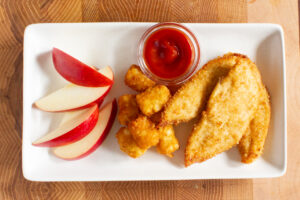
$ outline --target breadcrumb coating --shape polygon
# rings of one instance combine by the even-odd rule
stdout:
[[[139,111],[138,106],[136,101],[136,97],[135,95],[127,94],[119,97],[118,102],[119,109],[118,116],[117,116],[119,121],[121,125],[127,126],[130,121],[134,120],[138,117]]]
[[[128,126],[128,128],[130,132],[138,146],[144,149],[150,148],[152,146],[156,146],[159,141],[160,136],[159,135],[159,131],[155,128],[155,124],[145,116],[141,115],[135,120],[130,122]]]
[[[129,128],[123,127],[121,127],[117,133],[116,136],[117,139],[120,147],[120,150],[129,155],[130,157],[135,158],[139,157],[145,153],[147,149],[140,148],[136,143],[133,138],[128,129]]]
[[[206,111],[203,112],[200,121],[195,126],[188,140],[185,152],[185,165],[188,166],[196,162],[202,162],[220,153],[229,149],[238,143],[246,130],[258,105],[260,91],[259,80],[261,80],[260,76],[253,69],[252,62],[248,59],[239,59],[238,63],[231,69],[227,76],[216,85],[208,101]]]
[[[166,86],[162,85],[158,85],[153,87],[152,87],[141,93],[136,96],[137,103],[142,113],[149,117],[153,114],[159,112],[163,107],[169,99],[171,96],[169,89]]]
[[[239,143],[238,147],[241,155],[241,161],[244,163],[251,163],[255,160],[262,154],[265,141],[268,131],[271,113],[271,109],[270,105],[269,96],[267,91],[265,87],[262,85],[261,95],[259,101],[258,107],[251,122],[242,138]]]
[[[176,138],[174,130],[172,125],[168,125],[164,127],[158,127],[158,129],[160,133],[160,138],[159,142],[157,146],[157,151],[162,154],[164,154],[170,157],[174,157],[172,153],[179,149],[179,143],[177,138]]]
[[[134,90],[138,92],[141,92],[145,90],[150,87],[153,87],[156,83],[150,79],[145,75],[144,75],[139,66],[135,65],[131,65],[131,66],[128,70],[125,76],[125,84]]]
[[[204,110],[207,101],[211,93],[215,87],[220,78],[226,76],[231,68],[236,65],[238,58],[232,54],[228,54],[222,57],[219,57],[210,61],[206,64],[188,81],[180,87],[177,91],[170,99],[165,106],[165,110],[162,114],[162,118],[161,125],[172,124],[177,124],[182,122],[186,122],[194,118]]]

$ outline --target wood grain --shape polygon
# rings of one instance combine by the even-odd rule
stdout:
[[[299,160],[296,152],[300,149],[296,144],[297,140],[289,140],[289,145],[294,145],[297,149],[294,153],[289,150],[289,166],[287,176],[278,179],[258,180],[210,180],[180,181],[108,182],[70,182],[48,183],[30,182],[23,178],[21,167],[22,113],[23,35],[24,29],[28,24],[42,22],[84,22],[119,21],[148,21],[205,22],[236,22],[263,21],[278,22],[283,24],[286,32],[288,75],[290,79],[288,83],[289,113],[289,137],[300,139],[296,134],[300,128],[297,124],[298,115],[292,108],[299,108],[299,83],[296,77],[299,73],[299,60],[298,56],[299,50],[298,13],[296,0],[281,1],[275,5],[274,1],[258,1],[248,5],[246,0],[120,0],[0,0],[0,138],[0,199],[254,199],[275,199],[282,197],[300,198],[297,189],[300,183],[299,172]],[[278,189],[277,193],[273,188]]]
[[[300,61],[299,52],[299,18],[298,1],[287,1],[271,0],[266,2],[257,1],[252,4],[249,4],[248,11],[248,22],[268,22],[281,24],[284,30],[285,37],[286,63],[287,99],[287,116],[288,124],[287,122],[288,142],[288,166],[286,175],[280,178],[272,179],[258,179],[253,181],[253,194],[256,199],[300,199],[300,194],[299,190],[300,186],[300,159],[299,155],[300,149],[299,143],[300,139],[300,126],[299,122],[300,114],[298,111],[300,107],[300,70],[299,65]]]

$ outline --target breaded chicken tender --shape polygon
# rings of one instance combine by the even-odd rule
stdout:
[[[257,110],[255,111],[254,116],[251,122],[244,135],[240,141],[238,146],[240,154],[241,154],[241,159],[243,163],[251,163],[256,159],[262,154],[265,141],[268,131],[270,119],[271,111],[269,97],[268,93],[265,87],[262,85],[261,93]]]
[[[186,122],[196,117],[200,113],[202,112],[210,95],[221,76],[222,77],[226,76],[231,68],[237,63],[238,57],[233,54],[228,54],[210,61],[199,70],[193,77],[177,90],[177,91],[170,99],[167,103],[164,112],[163,111],[161,125],[172,124],[177,124],[181,122]]]
[[[142,113],[149,117],[153,114],[160,111],[169,99],[171,96],[169,89],[166,86],[162,85],[159,85],[152,87],[141,93],[136,96],[137,103]]]
[[[239,59],[235,65],[224,79],[218,82],[211,95],[207,104],[206,111],[202,111],[202,116],[199,122],[195,126],[190,136],[189,137],[185,152],[185,165],[188,166],[196,162],[201,162],[213,157],[218,154],[229,149],[234,145],[238,144],[246,130],[258,105],[260,88],[258,79],[261,83],[260,75],[255,72],[249,59]]]
[[[159,142],[157,146],[157,151],[162,154],[164,154],[170,157],[174,157],[172,153],[179,149],[179,143],[175,135],[175,133],[172,125],[168,125],[164,127],[159,127],[158,129],[160,133],[160,137]]]
[[[119,121],[121,125],[127,126],[130,121],[134,120],[138,117],[139,111],[138,106],[136,101],[136,97],[137,96],[128,94],[129,95],[123,95],[119,97],[118,102],[119,109],[118,116],[117,116]]]
[[[146,149],[156,145],[159,141],[159,131],[155,128],[155,124],[145,116],[140,115],[136,120],[132,121],[129,123],[128,128],[135,141],[140,148]]]
[[[117,132],[116,137],[118,139],[119,147],[120,145],[120,150],[129,155],[130,157],[135,158],[139,157],[145,153],[147,149],[140,148],[136,143],[133,138],[129,131],[126,127],[121,127],[119,131]]]
[[[139,66],[135,65],[131,65],[125,76],[125,84],[131,88],[136,91],[141,92],[145,90],[150,87],[153,87],[156,83],[144,75]]]

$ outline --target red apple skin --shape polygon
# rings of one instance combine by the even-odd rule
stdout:
[[[66,133],[60,136],[48,141],[42,143],[36,144],[33,143],[32,145],[40,147],[56,147],[66,145],[77,141],[81,139],[91,132],[95,126],[98,120],[99,114],[99,105],[97,108],[91,115],[88,119],[83,122],[78,126]],[[103,102],[102,100],[101,103]]]
[[[69,160],[69,161],[73,160],[77,160],[83,158],[87,156],[96,150],[103,142],[106,138],[111,129],[116,117],[117,111],[118,110],[117,103],[116,99],[114,99],[112,103],[112,109],[110,117],[108,121],[108,123],[103,133],[93,147],[92,147],[86,152],[75,158],[69,159],[63,158],[56,155],[58,157],[64,160]]]
[[[114,84],[112,84],[106,92],[107,93],[105,93],[99,98],[93,102],[90,103],[81,107],[76,108],[67,110],[59,111],[55,111],[58,112],[72,111],[85,108],[89,107],[94,104],[97,103],[99,107],[101,106],[104,100],[104,99],[110,91],[113,85]],[[113,75],[112,79],[109,79],[113,82],[112,83],[114,83],[114,77]]]
[[[114,84],[110,85],[106,92],[100,97],[94,101],[90,103],[80,107],[75,107],[77,108],[63,110],[55,111],[51,111],[45,110],[42,108],[38,106],[34,103],[33,106],[43,111],[48,112],[56,113],[63,112],[72,111],[80,109],[83,109],[91,106],[95,104],[95,103],[99,105],[99,108],[103,102],[104,99],[110,91],[113,85]],[[110,80],[113,82],[111,83],[114,83],[114,74]]]
[[[60,75],[67,80],[74,84],[82,86],[91,87],[101,87],[105,86],[112,85],[113,82],[108,78],[103,75],[93,68],[92,68],[71,56],[64,52],[56,48],[53,48],[52,55],[52,57],[55,68]]]

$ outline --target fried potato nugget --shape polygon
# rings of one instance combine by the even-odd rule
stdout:
[[[201,162],[213,157],[218,154],[229,149],[234,145],[238,144],[247,128],[258,105],[260,88],[259,83],[260,77],[253,68],[252,62],[248,59],[239,59],[236,64],[222,81],[218,82],[211,95],[207,104],[206,111],[203,111],[202,116],[198,124],[196,124],[190,136],[189,137],[185,152],[185,165],[188,166],[196,162]]]
[[[241,159],[243,163],[251,163],[256,159],[262,154],[265,141],[268,131],[271,113],[271,111],[269,97],[268,93],[265,87],[262,85],[260,98],[259,101],[258,107],[251,122],[244,135],[240,141],[238,146],[240,154],[241,154]]]
[[[139,66],[135,65],[131,65],[125,76],[125,84],[134,90],[141,92],[145,90],[150,87],[153,87],[156,83],[144,75]]]
[[[172,153],[179,149],[179,143],[175,135],[175,133],[172,125],[168,125],[164,127],[159,127],[158,130],[160,133],[160,138],[159,142],[157,146],[157,151],[162,154],[164,154],[170,157],[174,157]]]
[[[120,145],[120,150],[129,155],[130,157],[135,158],[139,157],[145,153],[147,149],[140,148],[136,143],[133,138],[128,129],[129,128],[123,127],[121,127],[118,132],[117,131],[116,138],[118,139],[119,147]]]
[[[158,144],[159,140],[159,132],[155,127],[154,123],[145,116],[140,115],[136,120],[130,122],[128,126],[128,128],[135,141],[139,147],[145,149],[149,148]]]
[[[202,112],[210,95],[221,76],[222,77],[226,76],[231,68],[237,64],[238,57],[233,54],[227,54],[222,57],[220,57],[210,61],[205,65],[188,81],[182,86],[177,91],[166,104],[165,109],[162,115],[161,125],[172,124],[177,124],[181,122],[186,122],[196,117],[200,113]]]
[[[134,120],[138,117],[139,111],[138,106],[136,101],[136,97],[137,96],[128,94],[129,95],[123,95],[119,97],[118,102],[119,110],[118,115],[118,119],[121,125],[127,126],[130,121]]]
[[[147,90],[142,93],[138,94],[136,97],[137,103],[142,113],[149,117],[153,114],[160,111],[169,99],[171,96],[169,89],[166,86],[162,85],[158,85],[153,87],[147,89]]]

